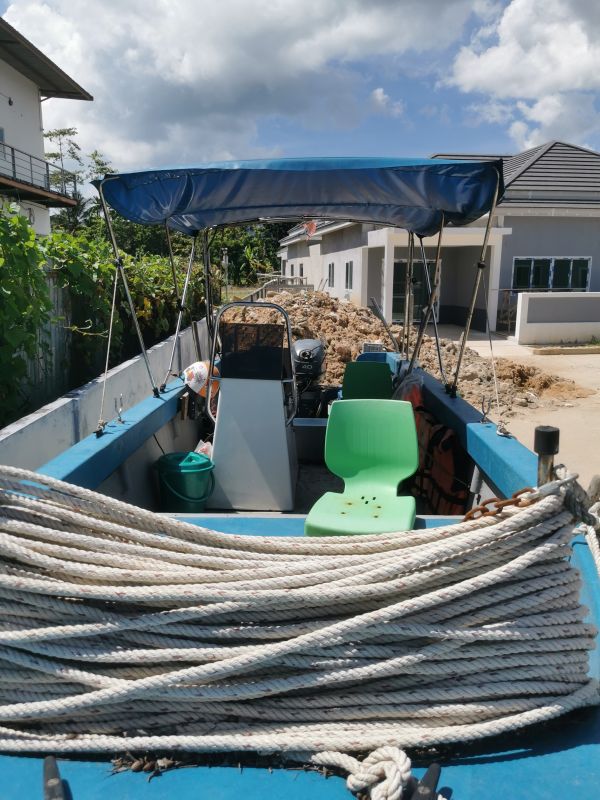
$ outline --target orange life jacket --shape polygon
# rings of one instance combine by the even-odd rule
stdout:
[[[472,463],[454,431],[447,426],[440,423],[424,406],[422,389],[419,383],[412,381],[397,394],[398,399],[409,400],[414,407],[419,453],[419,467],[412,480],[412,493],[425,501],[433,513],[444,515],[459,515],[465,513],[469,495],[469,481]]]

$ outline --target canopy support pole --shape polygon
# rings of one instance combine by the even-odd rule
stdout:
[[[436,320],[435,310],[432,317],[434,328],[438,364],[442,381],[445,387],[447,382],[442,360],[437,318]],[[427,286],[428,296],[431,297],[432,293],[432,288],[427,261],[423,237],[420,237],[420,246],[422,257],[425,281]]]
[[[462,337],[452,385],[448,390],[451,397],[456,397],[457,390],[458,378],[471,325],[480,284],[483,272],[486,268],[485,259],[491,228],[492,218],[496,207],[498,195],[500,179],[499,173],[497,173],[497,181],[492,204],[489,213],[479,260],[477,263],[477,271],[475,279],[464,331]]]
[[[412,291],[413,271],[414,249],[414,234],[411,230],[408,234],[408,258],[405,279],[405,302],[404,315],[403,344],[402,353],[404,359],[408,359],[409,355],[410,338],[410,334],[412,323]]]
[[[176,349],[179,343],[179,338],[183,313],[185,309],[185,305],[193,264],[195,257],[197,235],[194,235],[192,242],[186,275],[182,291],[181,300],[178,300],[178,313],[176,327],[169,364],[164,380],[160,387],[161,392],[165,391],[167,382],[172,373],[172,368]],[[175,279],[174,264],[173,266],[173,274]]]
[[[167,220],[165,220],[164,224],[170,264],[173,280],[174,294],[177,310],[180,307],[178,286],[171,238]],[[181,344],[178,340],[178,366],[180,373],[183,368],[181,353]]]
[[[202,233],[203,243],[203,255],[205,286],[205,308],[207,329],[209,336],[209,344],[211,344],[214,336],[214,331],[212,307],[212,291],[210,273],[210,259],[209,244],[208,229],[204,229]]]
[[[158,398],[160,396],[159,391],[153,376],[134,305],[131,295],[121,256],[120,256],[110,216],[103,192],[101,183],[98,188],[102,207],[113,251],[115,266],[121,278],[137,335],[140,345],[142,354],[152,387],[153,395]]]
[[[444,226],[444,217],[442,216],[436,251],[436,261],[433,284],[433,288],[427,305],[423,312],[415,345],[412,355],[407,374],[411,374],[413,370],[421,348],[426,328],[439,295],[441,260],[441,253],[442,237]],[[423,268],[427,269],[426,263]]]

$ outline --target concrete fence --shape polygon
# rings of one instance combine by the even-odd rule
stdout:
[[[68,292],[58,284],[57,273],[53,270],[46,270],[46,277],[52,308],[52,320],[42,327],[38,336],[38,351],[36,356],[27,361],[27,382],[34,386],[38,402],[45,402],[62,394],[68,390],[68,369],[71,335],[69,328],[71,322]]]
[[[531,293],[527,292],[518,294],[515,337],[519,344],[547,344],[565,342],[586,342],[594,338],[600,339],[600,292],[547,292]]]
[[[37,468],[94,431],[99,419],[104,376],[99,377],[0,430],[0,463],[31,469]],[[152,394],[149,378],[142,356],[137,356],[110,370],[106,377],[104,418],[109,421],[117,416],[117,408],[121,403],[124,411]],[[149,349],[148,355],[154,379],[158,386],[163,382],[169,363],[174,337],[169,338]],[[180,355],[176,353],[174,364],[174,372],[197,360],[192,331],[190,327],[182,332],[180,339]],[[208,340],[204,318],[197,324],[202,356],[208,358]]]

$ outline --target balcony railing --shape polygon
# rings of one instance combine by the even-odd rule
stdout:
[[[77,190],[77,183],[76,176],[55,164],[27,153],[4,143],[0,143],[0,177],[5,177],[22,184],[37,188],[73,199]]]

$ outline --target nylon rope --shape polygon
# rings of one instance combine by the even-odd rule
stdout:
[[[541,488],[527,508],[504,507],[499,515],[432,529],[351,537],[279,537],[224,534],[159,515],[76,486],[21,469],[0,466],[0,752],[105,753],[172,749],[209,753],[247,751],[288,756],[303,752],[307,761],[347,770],[350,790],[369,793],[374,800],[399,800],[410,776],[410,761],[402,749],[476,740],[550,719],[600,701],[597,681],[588,675],[588,656],[597,635],[579,601],[580,577],[567,558],[577,523],[564,501],[566,479]],[[373,750],[362,762],[355,755]]]

